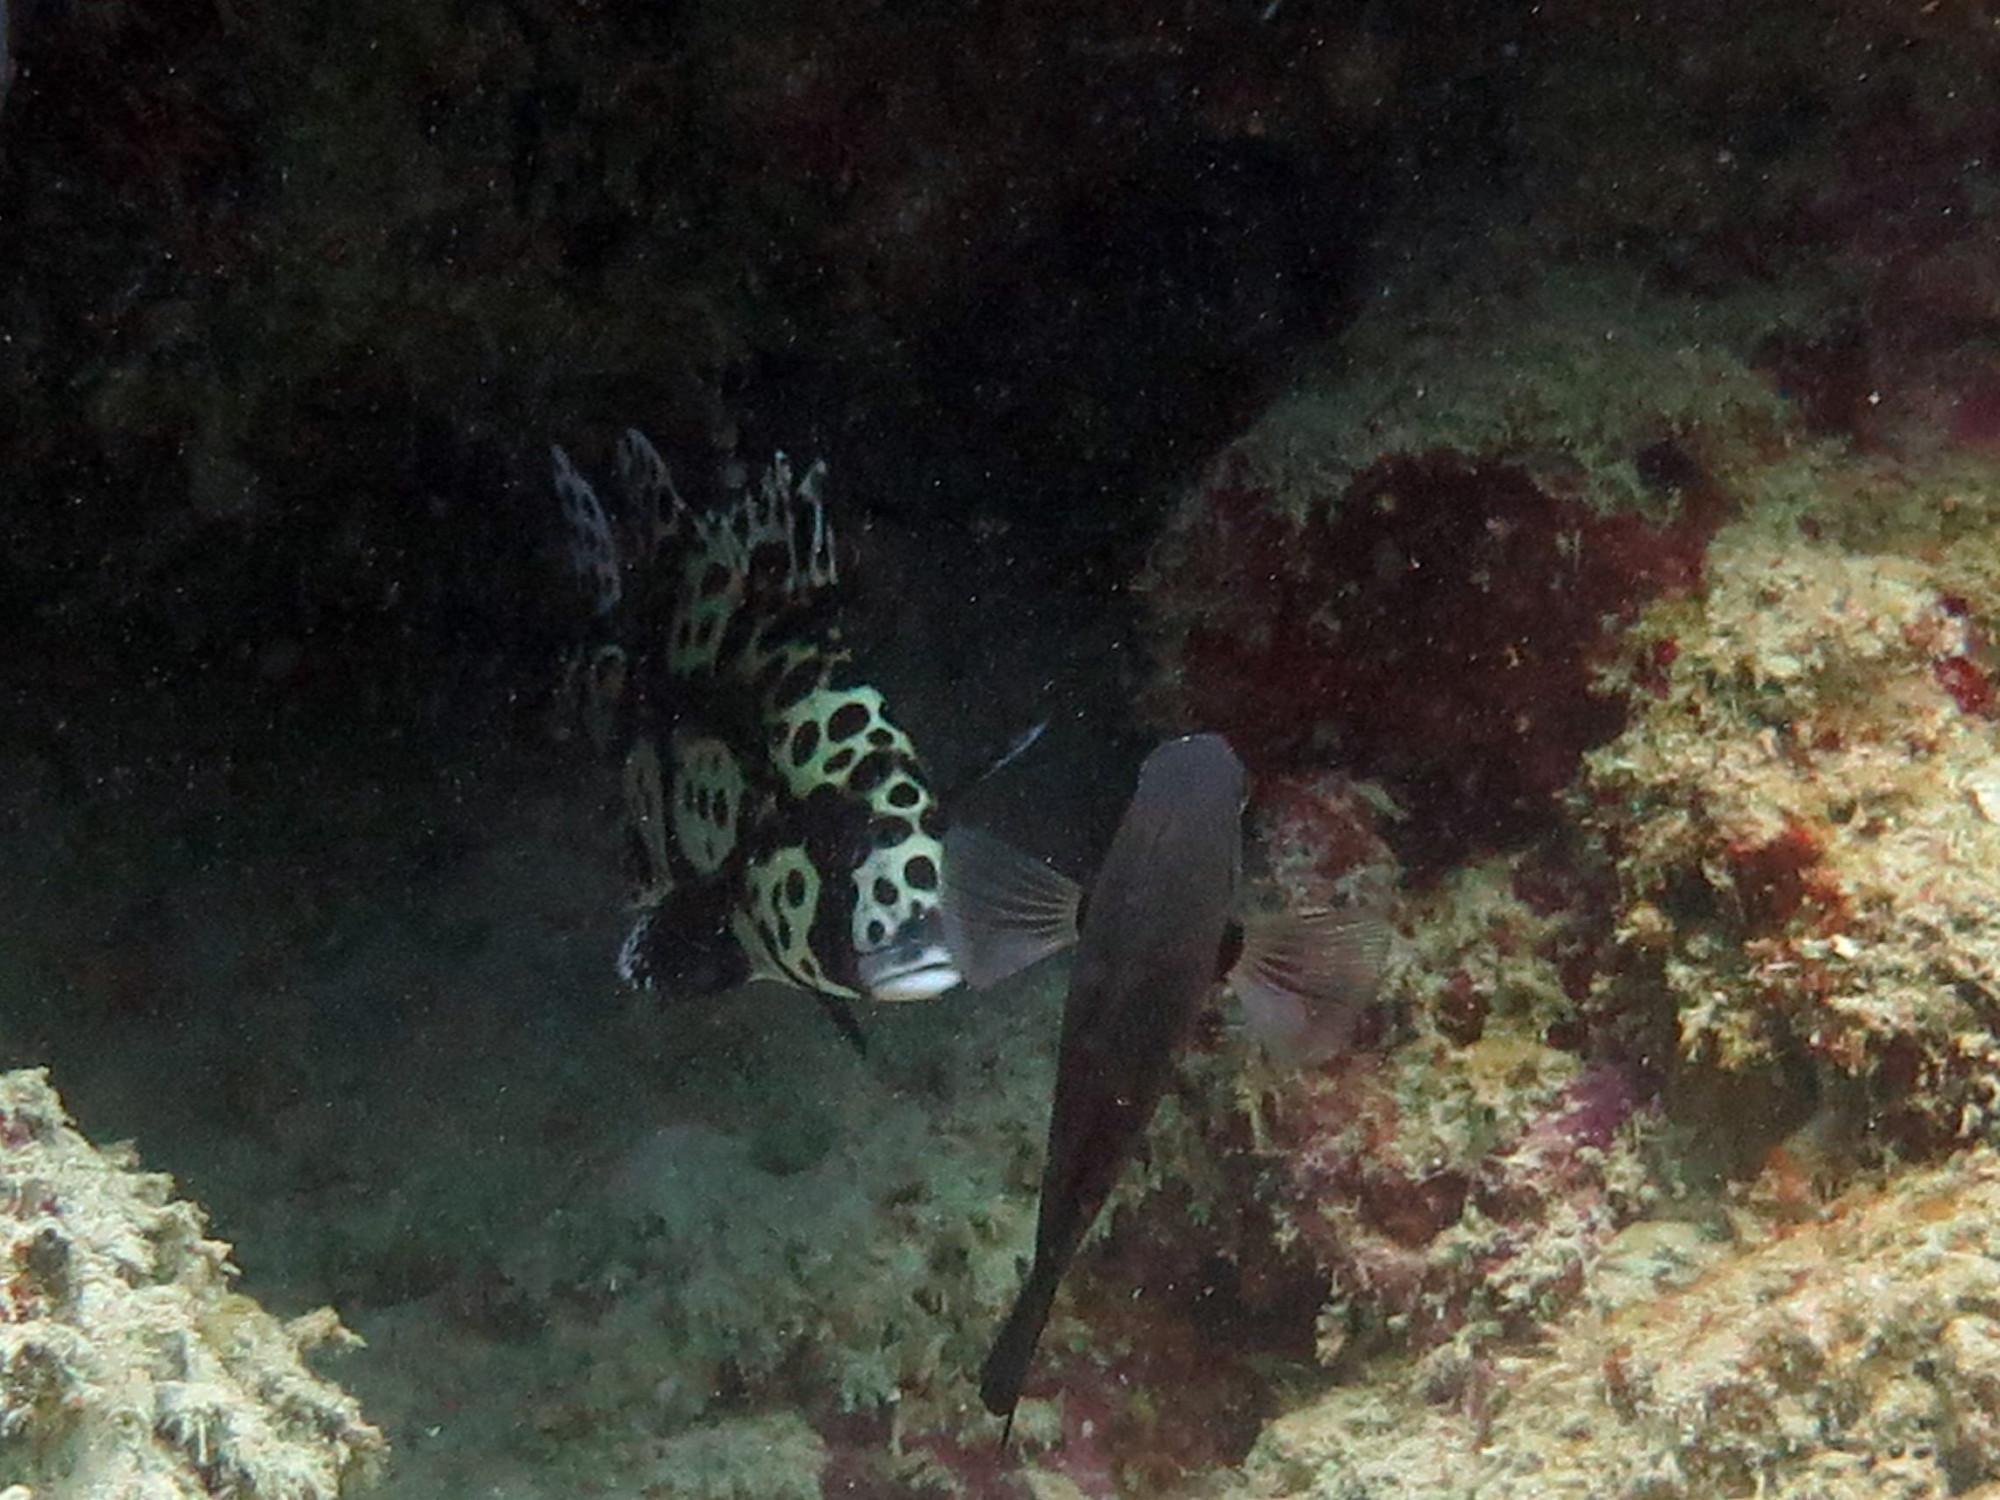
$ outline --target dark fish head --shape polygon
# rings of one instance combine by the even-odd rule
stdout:
[[[1144,762],[1135,791],[1089,894],[1072,981],[1072,1003],[1099,1012],[1191,1007],[1218,979],[1218,958],[1236,898],[1241,862],[1241,818],[1247,795],[1247,775],[1223,737],[1211,734],[1182,737],[1159,746]]]

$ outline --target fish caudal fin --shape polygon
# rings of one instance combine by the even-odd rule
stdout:
[[[1037,1344],[1048,1319],[1060,1278],[1060,1267],[1051,1272],[1039,1259],[1022,1287],[1009,1314],[995,1338],[980,1372],[980,1391],[982,1402],[990,1414],[1011,1419],[1020,1397]]]
[[[945,835],[940,907],[945,941],[967,985],[975,989],[987,988],[1077,941],[1081,887],[1040,861],[977,829],[953,826]]]
[[[1378,912],[1369,909],[1324,909],[1311,911],[1262,914],[1245,920],[1242,952],[1227,978],[1242,1007],[1246,1025],[1273,1055],[1287,1062],[1309,1064],[1327,1058],[1347,1045],[1360,1011],[1375,997],[1393,930]]]

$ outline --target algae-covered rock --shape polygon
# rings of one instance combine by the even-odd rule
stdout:
[[[1992,1119],[1993,1068],[2000,1055],[1988,997],[2000,984],[1992,915],[2000,906],[2000,832],[1992,790],[1997,747],[1985,639],[1992,576],[1982,543],[1944,543],[1911,552],[1859,552],[1807,537],[1785,515],[1765,513],[1724,529],[1710,551],[1703,595],[1656,605],[1640,624],[1638,658],[1667,663],[1624,734],[1589,754],[1575,807],[1616,857],[1624,900],[1619,927],[1632,995],[1654,991],[1670,1001],[1681,1115],[1705,1113],[1708,1095],[1746,1086],[1787,1107],[1754,1146],[1817,1113],[1818,1140],[1872,1138],[1914,1152],[1981,1137]]]
[[[372,1475],[387,1452],[385,1439],[344,1392],[307,1369],[302,1355],[313,1346],[356,1342],[328,1308],[284,1324],[233,1288],[228,1245],[206,1237],[202,1210],[173,1196],[168,1176],[138,1171],[130,1148],[97,1149],[73,1127],[43,1069],[0,1076],[0,1443],[0,1486],[23,1486],[39,1500],[166,1500],[209,1495],[242,1500],[329,1500]]]
[[[1460,1497],[1619,1500],[1692,1500],[1731,1496],[1831,1500],[1986,1492],[2000,1475],[1996,1425],[1996,1343],[1990,1311],[2000,1287],[2000,1158],[1980,1148],[1942,1165],[1854,1191],[1811,1222],[1771,1236],[1756,1230],[1732,1247],[1665,1220],[1634,1226],[1615,1241],[1591,1278],[1585,1303],[1538,1349],[1486,1363],[1479,1387],[1453,1406],[1439,1406],[1392,1372],[1370,1384],[1337,1390],[1272,1424],[1246,1466],[1244,1494],[1338,1500]]]

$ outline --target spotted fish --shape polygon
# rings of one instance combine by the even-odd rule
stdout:
[[[833,617],[838,571],[834,530],[822,497],[824,464],[797,472],[780,453],[760,479],[701,509],[683,500],[654,445],[634,430],[618,445],[618,505],[609,508],[560,447],[553,449],[554,483],[569,540],[570,560],[590,604],[592,638],[577,661],[584,718],[594,740],[620,763],[635,916],[617,961],[627,982],[685,996],[765,978],[813,993],[858,1044],[853,1002],[928,999],[960,981],[940,938],[938,905],[942,858],[936,802],[909,736],[891,719],[880,691],[847,675],[851,660]]]
[[[1282,1051],[1300,1042],[1296,1016],[1331,1015],[1331,1031],[1342,1031],[1375,987],[1389,932],[1378,916],[1366,911],[1330,911],[1238,919],[1242,815],[1247,793],[1245,770],[1220,735],[1195,735],[1166,742],[1150,754],[1099,873],[1087,893],[1045,866],[974,830],[955,827],[946,838],[945,920],[948,939],[973,985],[987,984],[1074,941],[1076,948],[1064,1010],[1032,1266],[980,1372],[981,1399],[992,1413],[1011,1418],[1061,1278],[1152,1117],[1200,1004],[1224,981],[1236,991],[1253,1026]]]

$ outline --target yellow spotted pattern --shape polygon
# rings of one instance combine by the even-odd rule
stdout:
[[[746,793],[746,780],[731,748],[721,739],[677,731],[671,740],[674,763],[673,794],[667,811],[676,845],[699,875],[710,875],[722,867],[735,847],[739,820]]]
[[[745,952],[752,956],[756,976],[856,999],[858,993],[831,980],[810,951],[810,931],[821,889],[821,877],[801,848],[791,845],[749,865],[745,877],[746,903],[732,914],[732,927]]]

